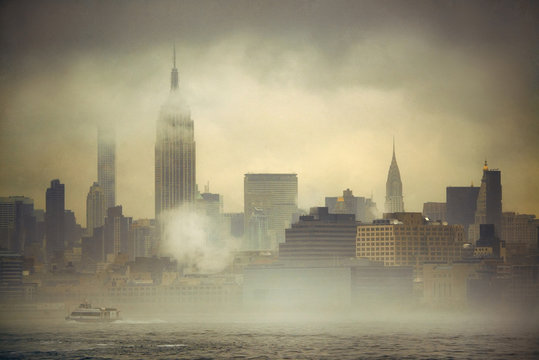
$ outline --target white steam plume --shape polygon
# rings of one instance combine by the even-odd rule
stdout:
[[[159,220],[163,223],[163,233],[161,239],[161,248],[160,252],[164,255],[169,255],[175,258],[186,272],[211,273],[216,273],[225,269],[231,262],[232,252],[235,248],[235,244],[230,235],[222,233],[219,223],[214,219],[204,214],[199,213],[186,207],[182,207],[177,209],[167,211],[162,213]],[[218,229],[219,239],[210,241],[209,234],[214,233],[213,229]]]

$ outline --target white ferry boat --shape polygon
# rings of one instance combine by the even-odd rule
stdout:
[[[86,302],[79,305],[79,306],[76,310],[72,311],[70,315],[66,316],[66,320],[73,320],[83,322],[110,322],[120,320],[120,311],[115,308],[111,308],[93,307],[88,303]]]

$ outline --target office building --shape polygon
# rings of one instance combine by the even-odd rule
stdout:
[[[480,265],[479,261],[456,261],[450,264],[446,263],[426,263],[423,265],[424,283],[424,302],[428,305],[440,308],[449,308],[462,309],[468,305],[469,280],[476,278]]]
[[[244,234],[245,229],[244,228],[244,213],[223,213],[223,233],[231,236],[235,238],[242,238]]]
[[[537,248],[539,224],[539,219],[537,219],[535,215],[525,214],[520,214],[512,212],[503,212],[502,217],[501,234],[500,238],[508,244],[521,243],[531,248]]]
[[[113,125],[103,125],[103,124],[98,127],[98,182],[103,190],[105,201],[105,209],[115,206],[116,202],[116,174],[115,149],[116,145],[115,140],[115,130]]]
[[[424,216],[431,220],[445,222],[446,220],[446,203],[436,202],[428,202],[423,204],[423,216]]]
[[[154,240],[155,230],[155,219],[139,219],[132,222],[130,233],[129,258],[132,261],[139,257],[151,257],[157,255],[157,245]]]
[[[25,287],[23,285],[23,257],[19,254],[13,252],[0,250],[0,301],[5,302],[24,300]]]
[[[107,215],[104,226],[104,244],[103,248],[106,255],[111,254],[115,256],[119,254],[128,254],[129,246],[129,234],[132,222],[132,217],[125,217],[122,213],[122,205],[107,209]]]
[[[209,191],[209,187],[206,187],[205,192],[200,195],[196,203],[198,213],[202,214],[205,218],[207,222],[206,227],[207,243],[213,245],[219,245],[222,239],[221,233],[222,227],[223,198],[220,194],[210,193]]]
[[[328,209],[329,213],[334,214],[355,214],[355,219],[368,224],[378,217],[378,212],[375,201],[373,202],[372,198],[358,197],[354,196],[351,189],[345,189],[342,197],[325,197],[325,205]]]
[[[0,197],[0,248],[20,254],[24,253],[25,248],[37,240],[36,219],[34,215],[34,206],[33,199],[21,196],[12,196],[8,197]]]
[[[64,217],[64,230],[65,244],[65,248],[71,250],[75,246],[79,247],[82,235],[82,230],[81,225],[77,223],[75,215],[73,211],[69,210],[65,210]]]
[[[404,207],[402,189],[402,183],[399,168],[396,160],[395,149],[395,144],[393,141],[393,152],[392,161],[388,173],[386,184],[386,188],[385,213],[391,213],[404,212]]]
[[[327,207],[312,208],[309,216],[301,216],[298,222],[291,225],[291,227],[285,230],[286,237],[285,242],[279,245],[279,259],[324,259],[347,258],[354,258],[356,250],[356,242],[357,224],[354,214],[330,214]]]
[[[474,224],[475,220],[475,214],[477,206],[477,200],[480,187],[468,186],[466,187],[446,187],[446,211],[447,221],[449,225],[459,224],[464,226],[465,235],[468,235],[468,229],[470,225]]]
[[[64,233],[65,229],[64,221],[65,209],[65,186],[57,179],[51,181],[51,186],[46,191],[46,211],[45,215],[46,231],[46,250],[47,258],[51,260],[56,257],[56,261],[62,261],[65,248],[65,237]]]
[[[476,242],[473,255],[477,258],[489,258],[500,259],[505,260],[506,256],[505,249],[505,242],[498,237],[495,232],[495,224],[480,224],[480,237]]]
[[[501,233],[502,209],[502,197],[501,174],[500,170],[489,170],[486,160],[483,169],[483,174],[477,200],[474,225],[469,227],[469,240],[472,242],[476,241],[479,237],[479,228],[480,224],[494,224],[495,233],[498,237]]]
[[[356,257],[365,258],[376,261],[383,261],[385,266],[414,266],[419,277],[423,263],[432,261],[445,262],[450,262],[461,259],[461,251],[464,244],[464,234],[462,225],[445,225],[438,222],[428,221],[419,213],[397,213],[385,215],[386,219],[376,221],[372,224],[361,224],[357,227],[356,248]]]
[[[88,236],[93,236],[93,229],[98,227],[103,226],[106,213],[106,198],[105,193],[102,187],[96,182],[94,182],[89,191],[87,196],[86,209],[86,232]]]
[[[285,229],[289,227],[292,222],[294,214],[298,212],[297,204],[298,194],[298,183],[297,174],[245,174],[244,181],[244,196],[245,236],[247,236],[248,250],[264,250],[277,249],[279,243],[285,242]]]
[[[401,306],[412,303],[413,277],[413,269],[409,267],[385,267],[378,263],[356,258],[352,259],[298,260],[281,260],[272,263],[247,266],[244,270],[243,297],[243,304],[254,309],[292,309],[296,310],[315,309],[334,309],[353,305],[358,306],[363,305],[368,307],[372,306],[379,309],[381,305],[395,304]]]
[[[155,159],[155,219],[159,222],[160,213],[169,210],[176,209],[183,205],[190,208],[195,204],[196,196],[196,160],[194,134],[194,123],[191,117],[190,110],[179,90],[179,82],[174,50],[173,68],[171,74],[171,86],[169,95],[167,100],[161,108],[156,128]]]

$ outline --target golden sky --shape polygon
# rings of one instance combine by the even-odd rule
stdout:
[[[225,212],[243,212],[243,175],[248,172],[293,172],[299,175],[299,207],[323,206],[325,196],[336,196],[349,187],[357,196],[372,196],[383,211],[386,178],[391,160],[392,140],[395,136],[406,211],[421,211],[424,201],[445,201],[445,186],[465,186],[480,183],[483,160],[502,171],[503,210],[534,214],[539,210],[538,107],[538,7],[533,1],[201,1],[69,1],[11,2],[0,4],[0,196],[22,195],[34,198],[37,209],[45,207],[45,191],[52,179],[59,178],[66,186],[66,207],[75,211],[78,221],[84,225],[86,194],[97,177],[96,126],[100,121],[117,124],[117,203],[123,205],[125,214],[135,218],[154,217],[154,151],[156,119],[168,93],[172,60],[172,44],[176,42],[180,87],[194,117],[197,148],[197,181],[201,190],[208,181],[211,191],[224,195]]]

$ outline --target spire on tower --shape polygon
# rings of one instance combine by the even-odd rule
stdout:
[[[175,44],[174,42],[173,49],[173,67],[171,73],[171,91],[176,91],[178,88],[179,79],[178,78],[178,71],[176,67],[176,53]]]
[[[176,52],[175,43],[174,41],[173,48],[173,68],[176,69]]]
[[[395,159],[395,138],[393,135],[393,159]]]

